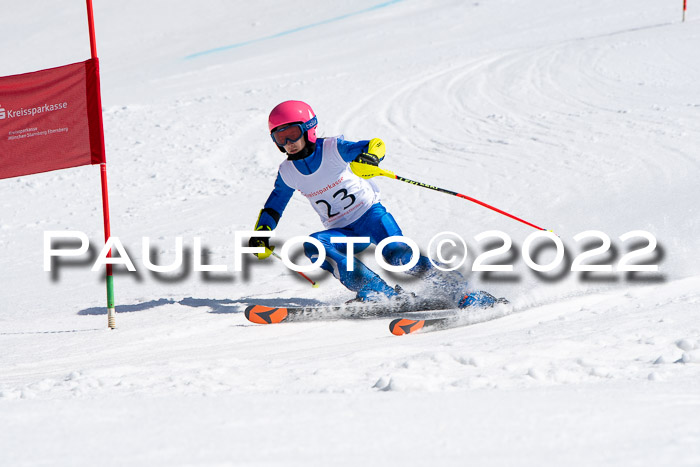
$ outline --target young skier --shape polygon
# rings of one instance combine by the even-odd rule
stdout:
[[[357,293],[356,300],[369,301],[398,297],[402,292],[400,287],[391,287],[377,274],[354,257],[354,271],[348,271],[347,244],[330,242],[332,237],[369,237],[371,243],[377,244],[387,237],[403,235],[394,218],[380,202],[379,189],[374,183],[357,175],[355,171],[368,178],[373,176],[367,166],[377,166],[385,158],[385,146],[381,139],[375,138],[368,141],[351,142],[338,138],[316,138],[317,118],[310,106],[302,101],[285,101],[276,106],[270,113],[268,122],[271,138],[281,152],[288,156],[280,165],[273,190],[261,211],[255,226],[255,231],[271,231],[276,228],[285,209],[295,190],[306,197],[321,219],[325,229],[309,236],[320,241],[326,251],[326,258],[321,267],[335,276],[345,287]],[[430,282],[438,296],[451,306],[492,306],[498,299],[485,292],[468,293],[466,282],[458,271],[443,272],[433,266],[428,258],[421,255],[416,265],[407,272],[419,276]],[[414,254],[409,246],[400,242],[393,242],[384,247],[382,254],[387,263],[394,266],[408,264]],[[273,253],[267,237],[252,237],[249,241],[250,247],[264,247],[266,251],[255,255],[260,259],[265,259]],[[318,250],[312,243],[304,243],[304,253],[313,262],[318,256]],[[355,252],[361,252],[368,244],[355,244]]]

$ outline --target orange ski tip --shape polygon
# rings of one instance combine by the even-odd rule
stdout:
[[[262,324],[272,324],[279,323],[285,320],[288,314],[286,308],[276,308],[259,305],[251,305],[246,308],[245,313],[246,318],[253,323]]]
[[[420,330],[425,325],[425,320],[398,319],[396,319],[390,323],[390,330],[393,334],[398,336],[408,334]]]

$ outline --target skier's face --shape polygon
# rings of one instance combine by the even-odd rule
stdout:
[[[292,154],[292,155],[297,153],[304,149],[306,143],[305,138],[301,137],[298,141],[288,143],[283,146],[287,154]]]

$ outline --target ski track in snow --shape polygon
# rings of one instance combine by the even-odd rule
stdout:
[[[276,0],[265,6],[141,4],[131,0],[115,5],[95,5],[102,78],[113,235],[120,236],[139,272],[116,275],[118,331],[107,332],[102,280],[85,260],[53,274],[41,271],[44,230],[83,230],[98,253],[102,226],[97,168],[87,167],[0,181],[0,414],[7,435],[0,437],[0,465],[364,465],[463,465],[467,459],[478,465],[696,465],[700,460],[700,346],[699,192],[700,102],[699,21],[679,22],[680,9],[655,0],[610,2],[504,1],[403,2],[288,35],[185,61],[182,57],[225,44],[236,44],[376,6],[369,0],[348,5],[312,0],[305,10]],[[601,260],[613,265],[626,250],[616,238],[636,228],[651,231],[659,241],[660,274],[637,282],[624,275],[540,279],[514,254],[515,279],[498,281],[464,270],[472,284],[512,300],[513,308],[472,312],[465,327],[400,337],[389,334],[389,319],[253,325],[242,314],[251,301],[272,305],[344,302],[353,295],[322,272],[310,274],[322,284],[317,290],[275,261],[248,261],[247,273],[206,276],[185,272],[159,278],[142,268],[141,236],[149,236],[160,263],[174,258],[175,237],[182,236],[191,262],[192,237],[201,236],[212,263],[233,265],[233,232],[250,228],[272,186],[281,154],[271,146],[266,126],[267,111],[281,99],[307,99],[319,115],[319,133],[356,140],[382,136],[388,149],[384,166],[400,175],[467,194],[557,232],[572,255],[581,250],[571,237],[584,230],[599,229],[612,237],[616,250]],[[423,247],[435,233],[449,229],[466,237],[472,261],[479,251],[473,235],[496,228],[510,234],[516,251],[531,230],[472,203],[382,178],[382,200],[408,235]],[[74,6],[31,0],[41,15],[32,16],[24,5],[6,5],[0,29],[10,43],[31,25],[22,47],[41,52],[50,41],[67,45],[45,57],[14,46],[3,52],[0,75],[12,74],[86,59],[83,11]],[[305,199],[295,195],[284,214],[278,241],[322,229]],[[413,281],[385,274],[409,290],[420,290]],[[374,267],[371,250],[361,259]],[[49,18],[66,24],[59,32]]]

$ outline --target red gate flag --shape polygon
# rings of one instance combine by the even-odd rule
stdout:
[[[101,111],[99,97],[99,79],[97,58],[82,62],[35,72],[0,78],[0,179],[14,177],[91,164],[99,164],[105,161]]]

